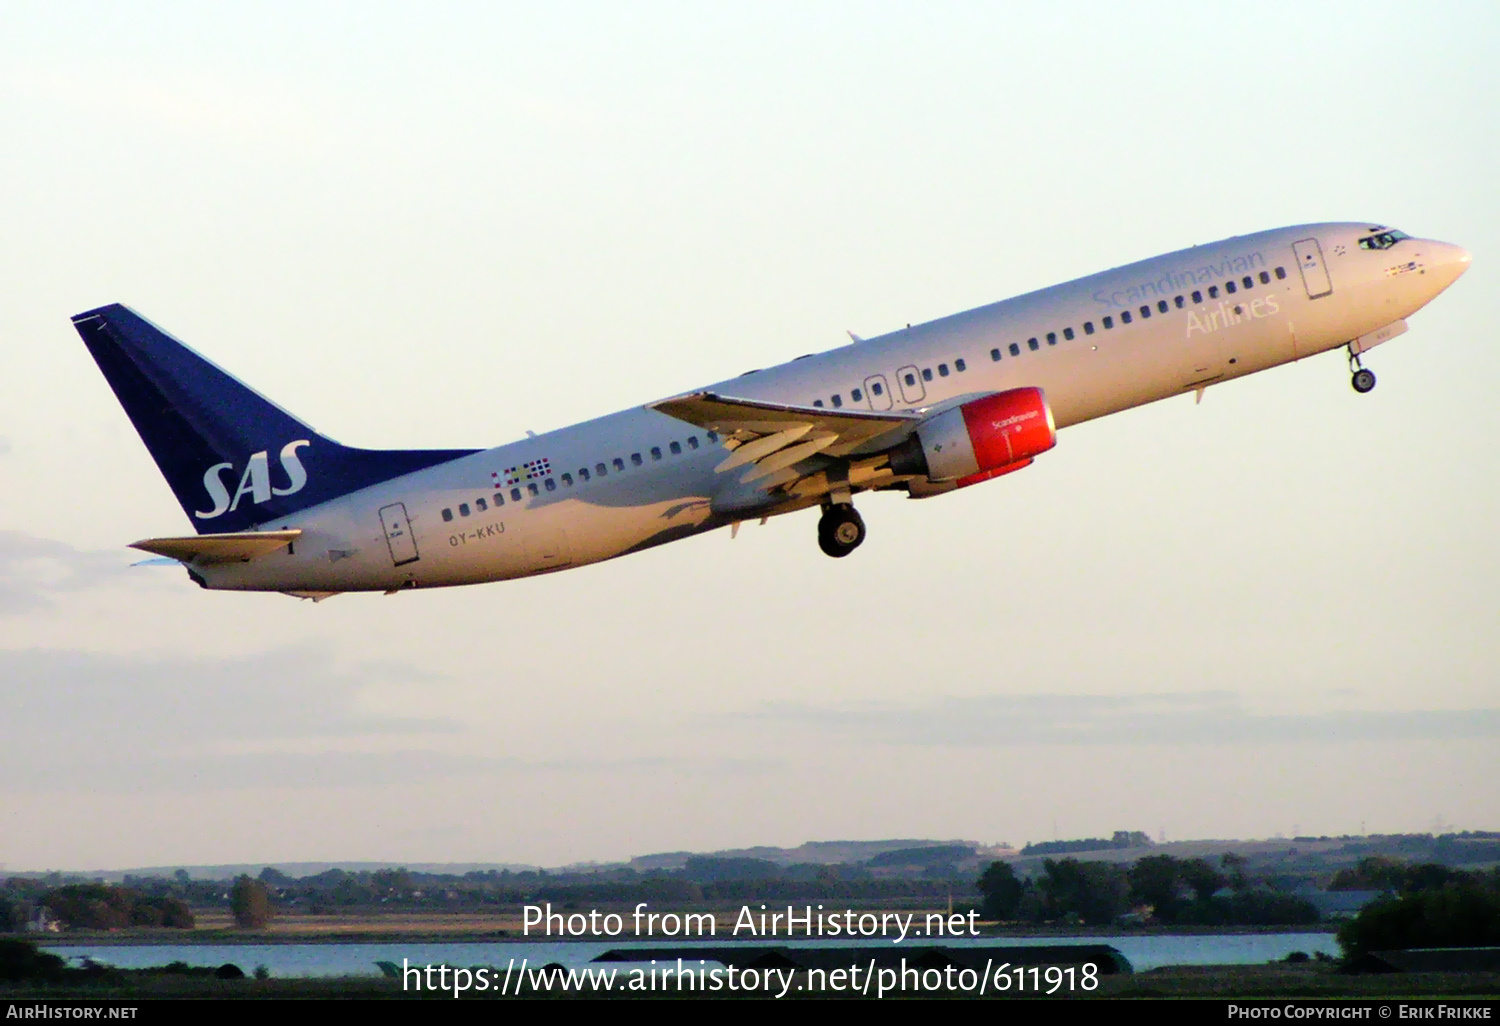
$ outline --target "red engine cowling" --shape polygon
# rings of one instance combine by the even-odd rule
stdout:
[[[958,488],[996,477],[1029,464],[1033,457],[1054,447],[1056,440],[1054,420],[1041,388],[1029,387],[993,394],[944,412],[923,423],[913,436],[891,453],[891,468],[896,474],[923,476],[934,482],[951,482]]]

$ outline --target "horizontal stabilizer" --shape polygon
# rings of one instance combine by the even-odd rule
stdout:
[[[151,539],[134,542],[130,547],[190,564],[202,565],[233,562],[246,562],[290,546],[303,533],[299,528],[275,531],[234,533]]]

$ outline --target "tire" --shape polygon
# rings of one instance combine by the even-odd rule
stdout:
[[[830,557],[841,558],[849,554],[862,543],[866,535],[866,529],[862,519],[852,506],[842,505],[831,507],[819,521],[818,538],[820,549]]]
[[[1372,391],[1376,384],[1376,377],[1373,372],[1362,367],[1354,373],[1351,379],[1351,384],[1356,393],[1365,394]]]

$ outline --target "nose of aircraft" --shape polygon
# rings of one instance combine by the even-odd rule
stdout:
[[[1470,252],[1458,245],[1443,243],[1439,252],[1439,259],[1443,266],[1450,271],[1454,279],[1468,270],[1472,258]]]
[[[1471,254],[1463,247],[1448,243],[1432,241],[1428,243],[1428,259],[1429,275],[1437,278],[1440,289],[1445,289],[1467,271],[1471,262]]]

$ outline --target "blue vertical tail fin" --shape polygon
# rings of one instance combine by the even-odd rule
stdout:
[[[346,447],[326,438],[129,309],[116,303],[77,315],[71,320],[198,533],[241,532],[362,488],[470,454],[479,450],[365,450]]]

